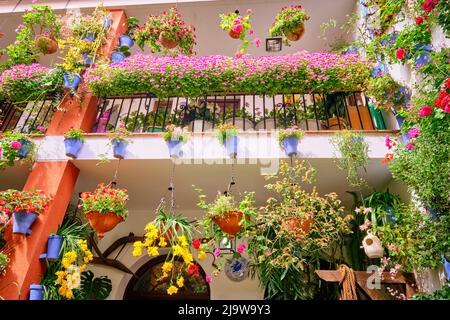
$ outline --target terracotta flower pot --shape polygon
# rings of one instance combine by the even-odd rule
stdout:
[[[105,233],[113,229],[119,223],[124,221],[124,218],[115,214],[111,212],[106,214],[102,214],[98,212],[89,212],[85,214],[87,219],[88,219],[91,226],[98,234],[99,239],[103,239]]]
[[[346,120],[344,118],[338,117],[340,118],[335,117],[333,118],[329,118],[328,120],[328,124],[326,120],[322,123],[325,129],[332,130],[343,130],[347,124]]]
[[[49,36],[45,35],[39,35],[35,37],[36,46],[41,49],[42,53],[47,54],[52,54],[56,52],[58,48],[58,44],[54,37]]]
[[[240,32],[236,32],[231,29],[230,29],[228,33],[231,38],[235,39],[239,39],[241,34]]]
[[[313,220],[310,218],[290,217],[288,217],[282,221],[282,227],[289,231],[290,232],[295,232],[300,229],[306,234],[310,231]]]
[[[163,36],[162,32],[159,37],[159,41],[163,47],[167,49],[171,49],[175,48],[178,44],[178,42],[173,40],[171,40]]]
[[[165,225],[164,221],[161,221],[160,228],[159,227],[160,236],[162,236],[163,236],[166,242],[170,242],[172,239],[174,235],[174,233],[172,229],[167,230],[163,235],[161,235],[161,234],[165,227]],[[179,225],[176,225],[175,229],[178,233],[179,229]]]
[[[294,31],[286,33],[286,36],[289,41],[297,41],[303,36],[305,31],[304,24],[300,24]]]
[[[232,211],[225,214],[218,216],[214,216],[213,221],[218,225],[221,230],[229,235],[231,239],[239,232],[241,231],[242,227],[243,226],[239,224],[243,218],[243,213],[239,211]],[[247,214],[247,220],[251,218]]]

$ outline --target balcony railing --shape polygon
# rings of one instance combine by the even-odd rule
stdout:
[[[55,109],[55,100],[45,100],[43,101],[31,102],[27,104],[14,104],[0,101],[0,132],[4,132],[10,130],[16,130],[22,133],[30,134],[31,133],[42,133],[38,129],[39,125],[47,129]]]
[[[169,124],[186,127],[193,132],[205,132],[214,130],[221,123],[231,123],[243,130],[271,130],[296,126],[309,131],[352,129],[357,130],[375,130],[386,129],[384,121],[380,112],[368,106],[367,100],[363,94],[359,92],[345,93],[319,94],[283,94],[272,96],[236,93],[211,95],[193,99],[174,97],[158,99],[154,94],[124,97],[107,97],[99,100],[97,121],[92,131],[98,133],[117,130],[121,126],[132,132],[161,132]]]

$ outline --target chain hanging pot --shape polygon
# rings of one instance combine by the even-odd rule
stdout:
[[[304,35],[305,31],[305,29],[304,24],[300,24],[295,30],[286,33],[286,36],[289,41],[298,41]]]
[[[97,212],[90,212],[85,214],[92,228],[97,232],[99,239],[101,239],[104,237],[104,233],[108,232],[117,226],[117,224],[124,221],[124,218],[115,214],[115,213],[111,212],[104,214]]]
[[[172,40],[164,36],[164,33],[161,33],[159,36],[159,41],[164,48],[168,49],[172,49],[178,46],[178,41],[174,40]]]
[[[230,239],[233,239],[236,234],[242,230],[242,226],[241,222],[243,218],[243,213],[240,211],[231,211],[220,215],[214,216],[213,219],[214,223],[216,223],[222,231],[230,235]],[[251,217],[247,215],[246,217],[248,221]]]
[[[366,254],[369,258],[382,258],[384,252],[382,244],[379,238],[371,233],[367,233],[369,234],[364,238],[362,242],[364,250]]]
[[[52,54],[56,52],[58,48],[58,44],[54,37],[47,35],[40,35],[36,36],[35,41],[37,48],[44,54]]]

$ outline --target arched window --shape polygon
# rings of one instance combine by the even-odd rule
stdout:
[[[210,300],[210,289],[208,284],[205,280],[205,272],[199,265],[199,271],[198,275],[189,276],[185,276],[185,280],[184,287],[179,289],[178,293],[173,295],[168,295],[167,291],[170,281],[169,277],[159,279],[162,275],[162,266],[168,256],[164,255],[155,258],[146,263],[136,272],[137,278],[133,277],[129,282],[126,288],[123,299],[126,300]],[[182,262],[174,261],[175,267],[181,266]]]

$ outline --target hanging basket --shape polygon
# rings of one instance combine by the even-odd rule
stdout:
[[[242,227],[240,224],[243,218],[243,213],[240,211],[233,211],[220,215],[214,217],[213,220],[219,227],[221,230],[229,235],[230,235],[231,240],[235,235],[241,231]],[[247,215],[246,217],[248,221],[251,217]]]
[[[159,36],[159,41],[164,48],[168,49],[172,49],[178,46],[178,42],[174,40],[171,40],[167,38],[161,33]]]
[[[231,29],[230,29],[228,33],[231,38],[235,39],[239,39],[241,34],[240,32],[236,32]]]
[[[364,250],[366,254],[369,258],[382,258],[383,256],[383,248],[380,239],[376,236],[372,234],[368,234],[363,240],[362,245],[363,243]]]
[[[37,35],[35,39],[35,43],[36,45],[43,54],[51,54],[55,53],[58,49],[58,44],[54,37],[53,37],[46,35]]]
[[[291,217],[287,217],[289,218],[285,218],[282,222],[282,228],[283,228],[290,232],[296,232],[299,230],[301,230],[306,234],[310,231],[313,220],[313,219],[309,218]]]
[[[173,231],[172,229],[167,230],[164,234],[162,233],[164,230],[165,225],[164,221],[161,221],[159,230],[160,236],[164,237],[165,241],[170,243],[171,242],[173,237],[176,236]],[[179,230],[179,225],[176,225],[175,229],[177,233]]]
[[[124,221],[124,218],[115,214],[115,213],[111,212],[104,214],[97,212],[90,212],[86,213],[86,219],[88,219],[91,226],[98,234],[99,239],[102,239],[104,237],[104,233],[108,232],[114,228],[115,228],[117,224]]]
[[[305,31],[304,24],[300,24],[295,30],[291,32],[287,32],[286,35],[287,39],[290,41],[298,41],[303,36]]]

